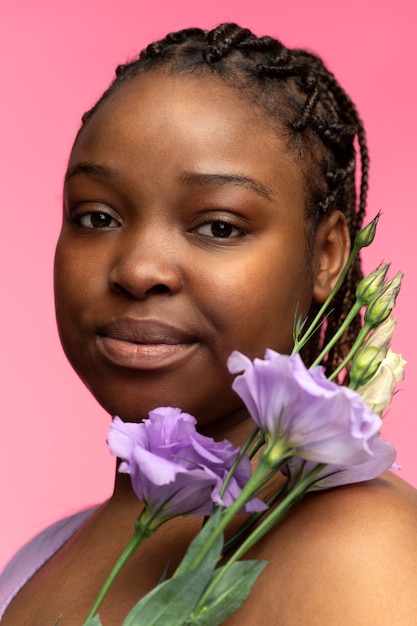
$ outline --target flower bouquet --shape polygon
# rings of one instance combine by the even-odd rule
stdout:
[[[298,353],[320,326],[334,296],[360,249],[373,242],[378,216],[356,236],[350,257],[338,282],[313,321],[296,320],[294,331],[294,350],[290,356],[267,350],[264,359],[250,360],[240,352],[233,352],[228,361],[229,372],[237,375],[232,386],[244,403],[254,422],[253,434],[240,450],[227,441],[217,442],[196,432],[196,419],[177,408],[156,407],[142,423],[125,423],[115,416],[108,439],[111,452],[122,460],[118,470],[130,475],[133,489],[145,506],[136,522],[133,537],[116,564],[86,618],[85,626],[101,625],[97,611],[112,582],[137,547],[169,519],[182,515],[203,517],[202,529],[191,543],[182,561],[170,579],[164,580],[134,606],[123,622],[124,626],[150,626],[162,623],[166,626],[216,626],[223,623],[244,602],[267,561],[241,560],[251,547],[277,524],[291,507],[308,492],[375,478],[394,465],[395,449],[380,437],[381,415],[390,402],[397,381],[403,378],[404,360],[388,349],[396,323],[391,315],[402,279],[401,272],[387,282],[388,264],[381,265],[359,283],[356,293],[356,302],[336,333],[308,370]],[[364,309],[362,328],[343,362],[327,378],[320,363],[360,310]],[[277,474],[283,474],[287,481],[264,502],[258,496]],[[234,517],[243,512],[247,514],[238,531],[225,544],[224,531]],[[349,369],[349,385],[340,385],[336,380]],[[230,549],[229,558],[222,563],[222,555]],[[257,462],[252,473],[251,461],[256,455]]]

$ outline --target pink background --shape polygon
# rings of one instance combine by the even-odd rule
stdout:
[[[1,210],[0,247],[2,273],[0,318],[2,331],[0,373],[3,406],[0,445],[1,509],[0,522],[0,567],[29,536],[55,519],[108,496],[112,486],[113,463],[105,443],[109,420],[77,379],[61,352],[54,321],[52,286],[53,247],[60,227],[61,184],[67,156],[83,111],[90,107],[112,78],[114,66],[132,56],[149,41],[186,26],[211,27],[222,21],[236,21],[260,34],[276,35],[289,45],[310,47],[325,59],[357,103],[367,126],[372,160],[369,214],[384,211],[375,245],[364,256],[368,271],[382,260],[393,260],[393,270],[402,269],[407,275],[396,313],[399,323],[393,347],[409,360],[407,376],[385,422],[384,435],[398,447],[402,476],[417,486],[417,464],[414,453],[417,424],[412,396],[417,364],[412,301],[416,289],[415,254],[416,111],[416,6],[413,0],[380,1],[354,0],[341,4],[332,0],[299,1],[259,0],[253,3],[231,0],[212,0],[208,2],[160,0],[145,3],[138,0],[3,0],[0,10],[0,53],[2,95],[0,99],[0,166]]]

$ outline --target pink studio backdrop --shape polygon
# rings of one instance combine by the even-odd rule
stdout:
[[[3,405],[0,444],[1,510],[0,523],[0,567],[32,534],[59,517],[107,497],[111,493],[114,464],[104,443],[110,419],[96,404],[73,373],[61,351],[54,322],[52,280],[53,249],[60,227],[61,184],[67,156],[83,111],[90,107],[112,78],[114,66],[132,56],[149,41],[186,26],[211,27],[222,21],[236,21],[251,28],[258,34],[274,34],[289,45],[310,47],[324,58],[356,101],[367,126],[372,160],[369,215],[383,211],[376,244],[365,255],[365,268],[370,270],[382,260],[393,260],[392,272],[401,269],[407,274],[396,314],[399,322],[394,347],[409,360],[407,376],[383,426],[386,438],[396,444],[403,477],[417,486],[417,461],[414,454],[417,425],[413,395],[417,364],[413,302],[416,287],[415,254],[415,225],[416,135],[415,120],[416,4],[411,0],[388,2],[354,0],[341,4],[332,0],[300,1],[260,0],[252,4],[234,0],[213,0],[209,3],[162,0],[144,3],[139,0],[37,0],[3,0],[0,9],[1,84],[0,115],[0,163],[1,213],[0,248],[2,272],[0,317],[2,332],[0,374]]]

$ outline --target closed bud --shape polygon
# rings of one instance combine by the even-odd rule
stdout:
[[[364,401],[373,411],[379,415],[388,407],[391,401],[397,382],[404,378],[404,367],[406,362],[401,355],[388,350],[387,355],[381,364],[374,376],[364,385],[358,388],[357,391],[362,397]]]
[[[363,278],[358,285],[356,292],[356,299],[363,305],[370,303],[378,294],[381,290],[388,270],[390,265],[388,264],[381,264],[371,273]]]
[[[382,323],[375,329],[369,337],[366,342],[378,348],[385,348],[385,352],[393,336],[396,326],[397,322],[395,318],[391,315]]]
[[[391,280],[386,283],[384,288],[380,294],[368,305],[364,317],[365,323],[374,328],[387,319],[395,305],[396,299],[401,287],[401,282],[404,275],[402,272],[398,272]]]
[[[379,212],[374,219],[357,234],[354,243],[354,247],[360,249],[369,246],[373,241],[375,236],[377,224],[381,213]]]
[[[350,378],[353,388],[366,384],[375,374],[381,363],[386,356],[388,349],[396,324],[396,319],[390,316],[371,333],[353,360],[350,372]]]

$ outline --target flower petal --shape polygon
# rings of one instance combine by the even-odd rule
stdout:
[[[367,458],[364,462],[350,465],[334,464],[328,464],[316,475],[313,483],[308,489],[308,491],[316,491],[369,480],[376,478],[386,471],[393,467],[396,455],[396,449],[377,434],[370,442],[371,456]],[[284,473],[289,477],[290,485],[298,483],[313,469],[317,466],[317,462],[306,461],[300,457],[292,457],[285,468]]]
[[[114,419],[109,432],[108,441],[111,451],[123,460],[118,471],[130,474],[134,491],[159,523],[165,519],[178,515],[209,515],[214,503],[224,506],[232,503],[239,494],[251,475],[251,465],[246,456],[241,460],[222,498],[219,494],[224,481],[240,450],[227,441],[217,442],[196,432],[196,418],[173,407],[159,407],[149,413],[149,418],[140,423],[124,423],[118,416]],[[249,511],[260,510],[265,505],[255,500],[244,508]]]
[[[299,354],[288,356],[267,349],[264,360],[256,359],[252,362],[241,355],[235,357],[245,368],[244,373],[236,377],[232,386],[242,399],[255,422],[265,432],[270,448],[276,444],[283,450],[294,450],[295,454],[311,461],[330,463],[359,463],[371,456],[368,441],[379,431],[381,424],[380,418],[366,406],[359,394],[348,388],[329,381],[320,366],[307,370]]]

